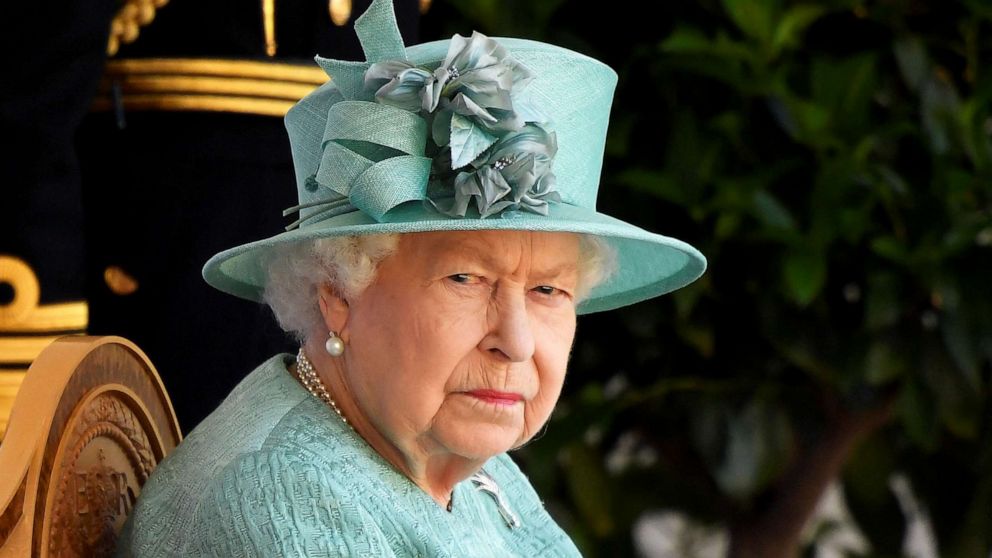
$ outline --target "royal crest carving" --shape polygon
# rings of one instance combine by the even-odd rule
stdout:
[[[117,536],[143,485],[156,465],[155,454],[136,414],[122,399],[123,394],[108,392],[99,395],[88,402],[74,423],[66,427],[73,433],[62,460],[53,467],[53,479],[56,483],[48,548],[52,556],[107,556],[112,555]]]

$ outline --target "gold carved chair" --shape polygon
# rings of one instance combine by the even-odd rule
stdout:
[[[14,400],[6,432],[0,445],[0,557],[105,556],[112,554],[116,538],[143,485],[156,465],[178,444],[182,436],[169,398],[153,365],[136,345],[120,337],[65,336],[54,341],[38,355],[28,370]]]

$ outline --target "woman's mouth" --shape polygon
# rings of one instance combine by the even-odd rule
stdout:
[[[466,394],[488,403],[499,405],[504,405],[509,406],[523,400],[523,396],[518,393],[508,392],[486,389],[479,389],[466,392]]]

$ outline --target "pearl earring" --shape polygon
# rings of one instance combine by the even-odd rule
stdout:
[[[337,357],[344,353],[344,341],[334,332],[330,330],[329,337],[325,343],[325,351],[332,356]]]

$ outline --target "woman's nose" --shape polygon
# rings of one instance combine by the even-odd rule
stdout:
[[[499,355],[500,358],[513,362],[524,362],[532,358],[535,348],[535,340],[527,307],[525,295],[518,293],[499,293],[490,304],[488,310],[489,332],[483,340],[482,345],[483,349]]]

